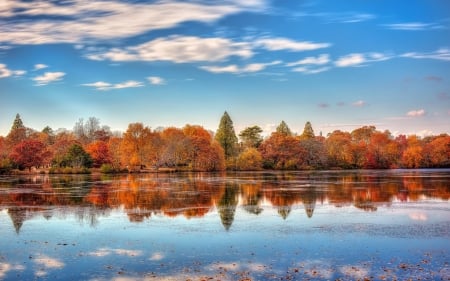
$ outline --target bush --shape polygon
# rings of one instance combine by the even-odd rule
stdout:
[[[118,170],[114,168],[111,164],[102,164],[102,166],[100,168],[100,172],[103,173],[107,174],[110,173],[114,173],[118,172]]]
[[[4,159],[0,160],[0,174],[6,174],[11,172],[13,166],[10,160],[8,159]]]

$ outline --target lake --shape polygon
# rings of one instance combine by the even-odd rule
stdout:
[[[213,173],[101,175],[64,175],[0,176],[0,280],[306,280],[450,280],[450,169],[435,170],[396,170],[348,171]]]

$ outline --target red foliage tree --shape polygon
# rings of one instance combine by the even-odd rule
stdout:
[[[97,168],[99,167],[103,164],[110,164],[112,160],[111,154],[110,154],[108,145],[106,142],[102,141],[96,141],[94,142],[89,144],[86,148],[86,152],[88,152],[91,156],[94,162],[92,166]]]
[[[44,159],[45,159],[48,152],[45,146],[42,142],[38,140],[34,140],[30,139],[31,140],[24,140],[19,143],[13,147],[10,157],[20,168],[30,168],[34,166],[37,167],[43,164]]]

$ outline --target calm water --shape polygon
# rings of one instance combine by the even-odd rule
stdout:
[[[376,280],[450,280],[450,170],[398,170],[388,171],[271,172],[214,174],[205,173],[181,174],[156,174],[109,176],[58,176],[0,177],[0,280],[265,280],[354,280],[366,278]]]

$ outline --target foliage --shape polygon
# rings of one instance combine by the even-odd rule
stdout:
[[[240,138],[245,149],[246,148],[258,148],[262,142],[263,140],[261,133],[264,131],[258,126],[251,126],[253,127],[248,127],[241,131],[239,135]]]
[[[88,168],[92,167],[93,161],[90,155],[85,151],[81,145],[77,144],[72,144],[74,145],[70,146],[67,152],[60,163],[57,164],[62,167],[83,168]]]
[[[256,148],[250,147],[245,150],[238,156],[236,165],[238,170],[251,171],[260,170],[262,169],[262,165],[263,163],[261,154]]]
[[[218,129],[215,136],[215,140],[220,144],[223,149],[225,154],[225,158],[227,159],[236,155],[236,151],[238,140],[235,134],[233,123],[230,117],[226,111],[225,111],[220,121]]]
[[[14,146],[10,155],[10,159],[21,169],[29,169],[34,166],[37,167],[42,165],[46,157],[47,151],[44,144],[37,140],[24,140]]]
[[[299,137],[303,140],[307,140],[314,139],[315,137],[314,131],[310,122],[306,122],[302,135]]]
[[[284,122],[286,121],[281,121],[281,122],[276,129],[276,132],[282,135],[288,136],[292,136],[293,135],[290,129],[286,123]]]
[[[88,168],[94,166],[104,173],[145,168],[156,170],[160,169],[202,171],[220,171],[226,168],[236,170],[283,169],[343,169],[434,168],[450,168],[450,136],[446,134],[421,138],[415,135],[407,136],[401,135],[394,138],[389,131],[379,131],[373,126],[365,126],[349,132],[334,131],[325,138],[321,136],[315,136],[311,124],[307,122],[302,134],[298,136],[294,135],[283,120],[277,128],[267,139],[261,137],[262,129],[257,126],[248,127],[241,131],[239,135],[241,142],[239,148],[230,116],[225,112],[216,135],[200,126],[190,125],[180,128],[170,127],[154,131],[140,123],[129,124],[127,131],[121,136],[118,132],[113,136],[107,126],[100,127],[98,119],[91,116],[86,123],[80,118],[72,132],[61,128],[55,133],[48,125],[40,132],[25,127],[18,114],[7,137],[0,136],[0,173],[25,173],[12,168],[28,169],[32,167],[48,167],[53,163],[52,173],[82,173],[89,172]]]

